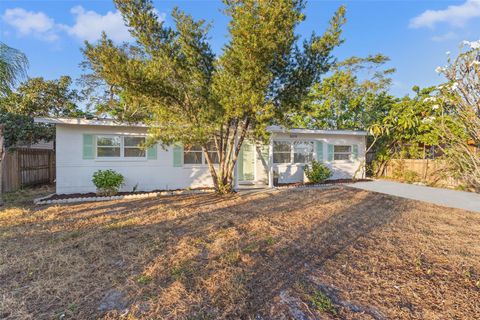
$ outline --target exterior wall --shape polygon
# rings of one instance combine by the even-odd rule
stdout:
[[[146,135],[148,129],[140,127],[126,127],[75,125],[68,125],[58,124],[56,136],[56,192],[59,194],[95,192],[95,187],[91,181],[93,173],[98,170],[112,169],[122,174],[125,178],[125,184],[121,191],[132,191],[135,186],[137,191],[146,191],[162,189],[190,188],[213,186],[207,165],[185,165],[176,168],[173,164],[173,147],[163,148],[158,144],[157,149],[157,156],[155,160],[147,159],[136,160],[116,159],[111,160],[99,159],[83,159],[83,134],[100,135],[104,134],[125,135]],[[359,167],[365,156],[365,135],[299,134],[275,133],[271,135],[273,140],[300,140],[323,141],[323,162],[333,170],[333,179],[351,178]],[[268,185],[268,146],[257,145],[255,155],[255,184]],[[358,158],[353,161],[328,161],[328,144],[347,145],[358,145]],[[303,181],[303,164],[273,164],[274,169],[279,173],[279,182],[283,183]],[[317,150],[313,152],[316,160]]]
[[[83,134],[107,134],[130,135],[146,135],[146,128],[128,127],[88,126],[57,125],[56,141],[56,192],[60,194],[92,192],[97,191],[91,180],[93,173],[98,170],[112,169],[125,176],[125,184],[121,191],[132,191],[137,184],[137,191],[149,191],[159,189],[170,189],[212,186],[210,174],[206,166],[173,167],[173,148],[164,149],[158,144],[157,149],[157,158],[153,160],[131,160],[119,159],[106,161],[97,159],[87,160],[83,159]]]
[[[256,145],[256,156],[255,179],[255,183],[261,185],[268,185],[268,166],[269,162],[268,149],[268,145],[264,146],[260,145]]]
[[[272,140],[291,141],[300,140],[315,141],[319,141],[323,142],[323,161],[333,172],[331,179],[337,179],[352,178],[355,173],[365,158],[365,153],[366,147],[365,140],[365,136],[361,135],[344,135],[322,134],[299,134],[277,133],[272,135]],[[304,164],[273,164],[273,168],[279,173],[279,183],[287,183],[303,181],[304,171]],[[328,161],[328,144],[337,145],[358,145],[358,156],[356,160]],[[314,154],[314,158],[317,159],[317,152],[315,144]],[[361,171],[358,176],[361,176]]]

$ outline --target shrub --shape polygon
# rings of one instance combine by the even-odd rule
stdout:
[[[124,179],[123,175],[112,170],[108,169],[109,170],[99,170],[94,173],[92,181],[97,189],[97,193],[103,195],[113,195],[117,193],[119,189],[124,183]]]
[[[305,168],[305,174],[310,182],[314,183],[318,183],[322,182],[326,180],[332,176],[332,171],[325,165],[317,161],[313,160],[310,166],[307,165]]]
[[[403,174],[403,180],[408,183],[412,183],[420,181],[420,178],[418,173],[412,170],[405,170]]]

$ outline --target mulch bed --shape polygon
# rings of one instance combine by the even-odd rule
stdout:
[[[307,186],[305,187],[312,186],[330,185],[333,184],[346,184],[360,182],[365,182],[374,181],[370,179],[330,179],[324,181],[320,183],[306,182],[282,183],[278,183],[277,187],[298,187]]]
[[[155,193],[189,191],[210,191],[214,189],[212,188],[203,187],[203,188],[179,189],[171,189],[167,190],[163,189],[158,189],[150,191],[146,191],[124,192],[119,192],[114,195],[115,196],[141,195],[146,194]],[[105,195],[102,195],[92,192],[88,193],[84,193],[64,194],[54,194],[43,200],[58,200],[78,198],[82,198],[105,197],[110,197]]]

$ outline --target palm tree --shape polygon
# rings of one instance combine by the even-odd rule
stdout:
[[[25,54],[16,49],[10,47],[0,41],[0,97],[5,96],[9,93],[18,81],[26,76],[26,70],[28,66],[28,60]],[[2,161],[4,156],[3,135],[3,125],[0,123],[0,207],[3,203],[2,194]]]
[[[9,46],[2,42],[0,42],[0,96],[3,96],[10,92],[17,82],[26,76],[26,70],[28,66],[28,60],[25,54],[20,51]]]

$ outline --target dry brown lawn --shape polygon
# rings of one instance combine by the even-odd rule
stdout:
[[[450,319],[480,319],[480,214],[447,208],[344,187],[330,189],[288,190],[222,197],[211,195],[177,196],[137,201],[123,201],[34,207],[15,203],[0,211],[0,319],[138,319]]]

